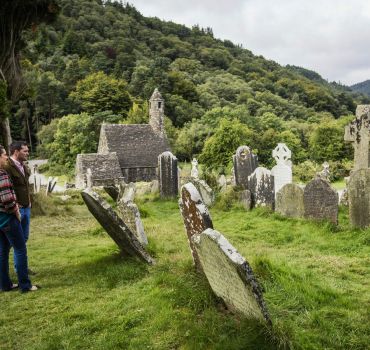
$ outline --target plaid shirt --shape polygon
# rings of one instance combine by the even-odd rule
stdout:
[[[17,210],[16,197],[13,187],[12,183],[9,176],[4,170],[0,169],[0,212],[11,213],[15,212]]]

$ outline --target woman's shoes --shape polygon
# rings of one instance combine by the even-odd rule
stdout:
[[[36,291],[40,289],[41,287],[36,285],[32,285],[29,289],[23,290],[20,292],[24,293]]]
[[[10,288],[5,290],[3,290],[1,291],[7,292],[12,291],[18,289],[19,285],[17,284],[12,284]]]

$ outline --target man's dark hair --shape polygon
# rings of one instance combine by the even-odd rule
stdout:
[[[15,141],[10,144],[9,149],[10,155],[13,155],[16,150],[20,151],[21,150],[23,146],[28,146],[27,142],[23,141]]]

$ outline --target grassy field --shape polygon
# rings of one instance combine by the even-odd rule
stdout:
[[[186,237],[176,201],[163,201],[153,197],[143,197],[138,201],[149,240],[149,251],[157,260],[156,266],[149,266],[131,259],[122,259],[114,243],[99,226],[78,197],[66,205],[55,199],[49,206],[49,215],[33,217],[29,253],[30,267],[38,273],[32,280],[43,287],[39,292],[24,294],[16,292],[0,293],[0,349],[233,349],[369,349],[369,310],[370,290],[369,282],[370,230],[353,230],[349,228],[347,211],[343,208],[340,213],[340,226],[336,228],[327,223],[315,223],[304,220],[286,219],[263,210],[256,210],[247,213],[237,206],[228,211],[222,210],[223,204],[210,210],[215,228],[224,234],[250,263],[265,291],[264,295],[273,323],[272,329],[258,323],[230,313],[218,302],[203,279],[194,273]]]

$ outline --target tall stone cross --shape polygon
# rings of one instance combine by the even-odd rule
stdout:
[[[278,166],[279,165],[286,165],[291,166],[291,152],[289,148],[287,147],[285,143],[278,143],[277,147],[274,149],[272,154]]]
[[[356,109],[356,118],[352,122],[348,124],[345,128],[344,140],[348,142],[352,142],[354,149],[354,170],[363,169],[369,168],[369,152],[370,130],[370,105],[358,105]]]

